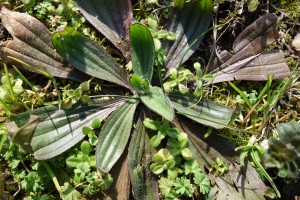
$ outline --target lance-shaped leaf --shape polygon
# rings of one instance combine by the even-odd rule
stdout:
[[[131,88],[127,81],[127,77],[125,73],[111,55],[107,53],[104,49],[95,42],[75,31],[72,27],[68,27],[62,32],[58,32],[54,34],[52,38],[53,44],[57,51],[70,63],[75,67],[81,71],[85,72],[85,73],[103,80],[109,81],[131,89]]]
[[[191,94],[184,94],[184,95],[179,92],[173,92],[168,95],[172,104],[176,110],[180,113],[193,120],[201,124],[210,126],[216,128],[224,128],[233,119],[234,109],[218,104],[207,99],[202,100],[198,102],[198,98]]]
[[[202,40],[209,26],[211,21],[212,11],[212,4],[211,0],[200,0],[185,2],[183,0],[179,0],[174,15],[173,19],[170,24],[168,30],[173,32],[177,35],[175,41],[169,41],[165,46],[165,50],[167,53],[166,61],[165,65],[168,70],[172,68],[177,68],[182,60],[182,62],[186,61],[194,52],[198,47]],[[166,75],[169,75],[168,71]]]
[[[147,80],[151,82],[153,72],[154,58],[154,54],[155,52],[153,39],[151,34],[148,28],[141,24],[135,24],[130,27],[130,44],[131,54],[133,69],[134,73]]]
[[[227,140],[216,135],[212,134],[208,138],[204,138],[205,131],[200,127],[181,118],[179,120],[175,118],[174,122],[176,126],[188,134],[189,138],[189,149],[192,151],[194,159],[198,161],[200,165],[210,169],[215,163],[216,158],[218,158],[229,164],[229,171],[223,176],[209,176],[211,180],[215,184],[211,189],[209,196],[211,196],[215,199],[233,199],[237,200],[244,199],[265,199],[264,196],[265,185],[259,177],[258,174],[248,161],[244,167],[236,163],[238,156],[237,152],[234,149],[234,145]]]
[[[129,150],[129,163],[128,161],[130,175],[131,177],[131,181],[133,193],[135,199],[159,199],[158,184],[150,170],[150,165],[152,161],[152,157],[154,153],[154,149],[150,145],[150,139],[151,133],[147,132],[143,124],[144,118],[144,114],[145,113],[141,112],[134,132],[130,143]]]
[[[128,62],[130,58],[129,49],[129,27],[133,20],[132,8],[130,0],[89,0],[87,4],[86,0],[75,0],[81,12],[88,21],[100,32],[116,46],[123,54]]]
[[[112,101],[102,101],[89,105],[77,107],[70,110],[59,110],[54,106],[50,106],[38,109],[13,116],[6,122],[6,127],[9,134],[12,139],[19,144],[23,140],[26,144],[29,143],[34,153],[34,157],[39,160],[43,160],[51,158],[60,154],[67,150],[83,139],[82,128],[86,126],[90,126],[94,118],[98,118],[101,122],[104,119],[113,111],[125,101],[114,100]],[[31,142],[26,140],[31,137]]]
[[[110,170],[120,157],[124,151],[130,135],[133,122],[133,118],[136,107],[139,101],[135,99],[127,101],[114,112],[112,114],[107,120],[102,129],[99,136],[96,151],[96,157],[97,167],[102,171],[106,173],[110,171]]]
[[[88,76],[75,69],[68,67],[64,67],[64,61],[62,57],[55,51],[51,41],[51,34],[49,30],[39,21],[33,17],[27,14],[11,11],[4,7],[2,7],[0,13],[3,25],[13,37],[13,40],[6,41],[0,44],[0,55],[5,61],[15,65],[26,70],[31,70],[12,60],[6,57],[11,56],[23,61],[38,69],[43,70],[41,66],[43,66],[54,76],[76,80],[81,81],[85,80]]]
[[[166,120],[171,121],[173,120],[174,116],[174,110],[169,99],[163,92],[161,88],[155,87],[150,87],[147,94],[139,96],[141,97],[141,101],[151,110],[155,112],[165,118]]]
[[[268,13],[264,15],[246,28],[236,39],[233,46],[234,55],[230,56],[227,52],[223,57],[229,60],[223,60],[221,65],[212,69],[210,73],[213,73],[215,77],[214,83],[226,81],[239,80],[267,80],[269,75],[274,74],[274,79],[284,78],[290,75],[290,71],[287,65],[284,61],[284,55],[282,51],[275,50],[264,53],[261,53],[266,47],[275,42],[278,38],[278,34],[276,27],[277,17],[273,14]]]

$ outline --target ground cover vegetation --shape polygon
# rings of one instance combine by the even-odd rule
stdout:
[[[293,199],[300,195],[299,167],[300,163],[299,98],[298,66],[299,58],[296,36],[299,29],[300,1],[221,1],[201,0],[189,1],[179,0],[173,1],[85,0],[41,0],[1,1],[0,53],[1,57],[0,110],[0,199],[219,199]]]

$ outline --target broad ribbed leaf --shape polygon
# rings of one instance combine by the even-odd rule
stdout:
[[[155,52],[153,39],[151,34],[148,28],[141,24],[135,24],[130,27],[130,46],[131,54],[133,69],[134,73],[138,75],[142,78],[147,80],[151,82],[153,72],[154,58],[154,54]]]
[[[130,143],[129,150],[129,163],[128,161],[130,175],[131,177],[131,181],[133,193],[135,199],[159,199],[158,185],[150,170],[150,165],[152,161],[152,157],[154,153],[154,149],[150,145],[150,139],[151,135],[145,128],[143,124],[144,118],[144,114],[142,111],[138,121]]]
[[[43,66],[54,76],[71,79],[79,81],[85,80],[88,76],[81,72],[73,69],[69,67],[64,67],[64,61],[62,57],[55,51],[51,41],[51,34],[49,30],[39,21],[33,17],[27,14],[11,11],[4,7],[2,7],[0,13],[2,24],[8,31],[12,35],[13,39],[0,44],[0,54],[1,58],[7,62],[15,65],[20,68],[31,71],[30,69],[6,57],[11,56],[29,64],[34,67],[38,69],[43,70],[41,66]]]
[[[227,52],[225,56],[221,56],[228,59],[220,61],[220,66],[215,67],[209,72],[215,75],[214,83],[235,80],[257,80],[255,81],[268,80],[268,75],[274,74],[274,79],[278,79],[287,77],[291,74],[289,68],[284,61],[284,55],[282,51],[274,50],[265,53],[261,53],[266,47],[275,42],[279,36],[276,27],[277,17],[273,14],[267,13],[246,28],[235,40],[233,47],[234,55],[229,57]]]
[[[58,32],[54,34],[52,38],[53,44],[57,51],[70,63],[76,68],[94,77],[111,82],[115,83],[128,88],[131,89],[130,85],[128,84],[127,77],[125,73],[111,55],[107,53],[104,49],[95,42],[75,31],[72,27],[68,27],[62,32]]]
[[[169,94],[168,95],[172,104],[176,110],[180,113],[193,120],[201,124],[210,126],[218,129],[220,128],[224,128],[224,126],[228,125],[232,118],[233,117],[234,109],[218,104],[207,99],[203,100],[199,102],[197,97],[193,95],[185,94],[184,95],[178,92],[174,92]]]
[[[155,112],[165,118],[166,120],[171,121],[173,120],[174,116],[174,111],[173,107],[170,102],[169,98],[164,94],[161,88],[155,87],[150,87],[150,88],[147,94],[143,95],[141,95],[141,101],[151,110]]]
[[[110,171],[113,166],[118,160],[124,151],[130,135],[133,122],[133,118],[135,110],[139,101],[133,99],[127,101],[120,107],[114,112],[112,114],[107,120],[102,129],[99,136],[96,151],[96,155],[97,167],[102,171],[106,173]]]
[[[116,46],[123,54],[128,62],[130,58],[129,49],[129,27],[133,20],[132,8],[130,0],[88,0],[90,1],[82,0],[75,0],[80,9],[81,12],[88,21],[100,32]]]
[[[98,118],[101,122],[104,119],[113,111],[125,101],[115,100],[108,102],[107,100],[98,102],[97,103],[84,106],[77,107],[70,110],[59,110],[54,106],[50,106],[38,109],[13,116],[6,123],[6,127],[9,134],[16,141],[22,141],[22,137],[27,139],[30,135],[32,138],[30,144],[34,153],[34,157],[39,160],[43,160],[51,158],[60,154],[67,150],[83,139],[82,128],[86,126],[90,126],[94,118]],[[29,130],[22,127],[28,127],[28,123],[33,123],[32,116],[38,119],[38,124]],[[24,136],[24,130],[27,130],[25,137]]]
[[[165,50],[167,53],[166,61],[165,65],[168,70],[179,67],[180,61],[186,61],[194,52],[197,49],[203,38],[205,33],[210,25],[212,13],[212,4],[211,0],[197,0],[184,3],[182,0],[178,5],[176,9],[172,20],[169,26],[168,31],[173,31],[176,35],[175,41],[171,41],[165,46]],[[170,74],[167,72],[166,76]]]

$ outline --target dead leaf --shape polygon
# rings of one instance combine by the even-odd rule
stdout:
[[[221,56],[222,62],[217,65],[213,66],[210,72],[215,75],[214,83],[236,80],[247,80],[260,81],[267,80],[269,75],[274,74],[274,79],[278,79],[287,77],[290,75],[290,71],[287,65],[284,61],[284,55],[282,51],[276,50],[265,52],[263,50],[278,39],[278,34],[276,27],[277,17],[273,14],[268,13],[263,16],[247,27],[236,39],[233,45],[233,49],[234,55],[231,55],[227,52],[223,52]]]
[[[295,37],[292,43],[293,47],[298,51],[300,51],[300,33],[298,33]]]
[[[10,40],[0,43],[0,54],[1,58],[3,58],[5,62],[16,65],[18,67],[26,70],[33,71],[10,59],[6,56],[11,56],[16,58],[24,62],[29,64],[34,67],[40,69],[44,71],[41,66],[46,67],[49,72],[54,76],[63,78],[67,78],[79,81],[84,81],[88,76],[77,70],[70,67],[64,67],[64,61],[62,57],[56,52],[52,44],[50,31],[39,21],[33,17],[28,14],[11,11],[4,7],[2,7],[0,12],[0,16],[2,20],[3,25],[12,36],[14,40]]]
[[[128,167],[128,154],[124,152],[119,161],[119,165],[115,165],[110,172],[112,174],[113,178],[113,183],[108,191],[105,191],[105,194],[101,193],[100,199],[105,200],[116,200],[114,199],[123,200],[129,200],[130,190],[130,179]]]
[[[259,177],[255,169],[251,166],[250,162],[246,162],[246,166],[242,166],[236,163],[231,164],[228,172],[224,176],[220,177],[221,176],[215,177],[215,181],[216,185],[211,189],[214,197],[214,199],[231,200],[242,200],[240,199],[249,200],[264,200],[264,192],[267,187]]]
[[[25,152],[32,153],[33,153],[33,151],[31,145],[31,141],[33,137],[34,132],[38,123],[39,123],[39,117],[35,115],[30,115],[28,122],[21,127],[18,127],[15,121],[6,120],[6,128],[9,135],[13,143],[15,143],[21,146],[25,151]]]

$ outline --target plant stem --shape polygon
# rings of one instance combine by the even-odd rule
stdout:
[[[14,66],[13,67],[14,69],[22,80],[30,87],[35,94],[38,100],[40,105],[44,104],[43,103],[43,101],[33,86],[28,80],[26,77],[24,77],[22,73]]]
[[[6,64],[2,64],[4,65],[5,75],[6,75],[9,87],[9,91],[13,102],[15,101],[15,97],[14,93],[10,79],[8,71],[7,66]]]
[[[250,101],[243,91],[242,91],[236,86],[232,83],[230,82],[228,82],[229,84],[235,91],[239,93],[239,94],[243,99],[246,103],[250,110],[252,107],[252,105]]]
[[[9,116],[12,114],[9,108],[4,101],[0,98],[0,102],[8,113],[8,117]]]
[[[5,141],[7,137],[7,135],[6,131],[3,130],[3,132],[0,142],[0,152],[1,152]]]
[[[57,190],[60,195],[61,198],[63,198],[63,193],[58,181],[57,178],[52,170],[46,161],[41,161],[41,162],[49,174],[52,179]]]
[[[258,158],[257,152],[256,152],[252,150],[251,149],[250,155],[252,159],[252,160],[255,164],[261,171],[261,172],[263,175],[269,182],[275,191],[276,194],[280,199],[281,195],[276,186],[274,182],[267,172],[266,172],[264,168],[261,164],[256,158],[257,156]]]

